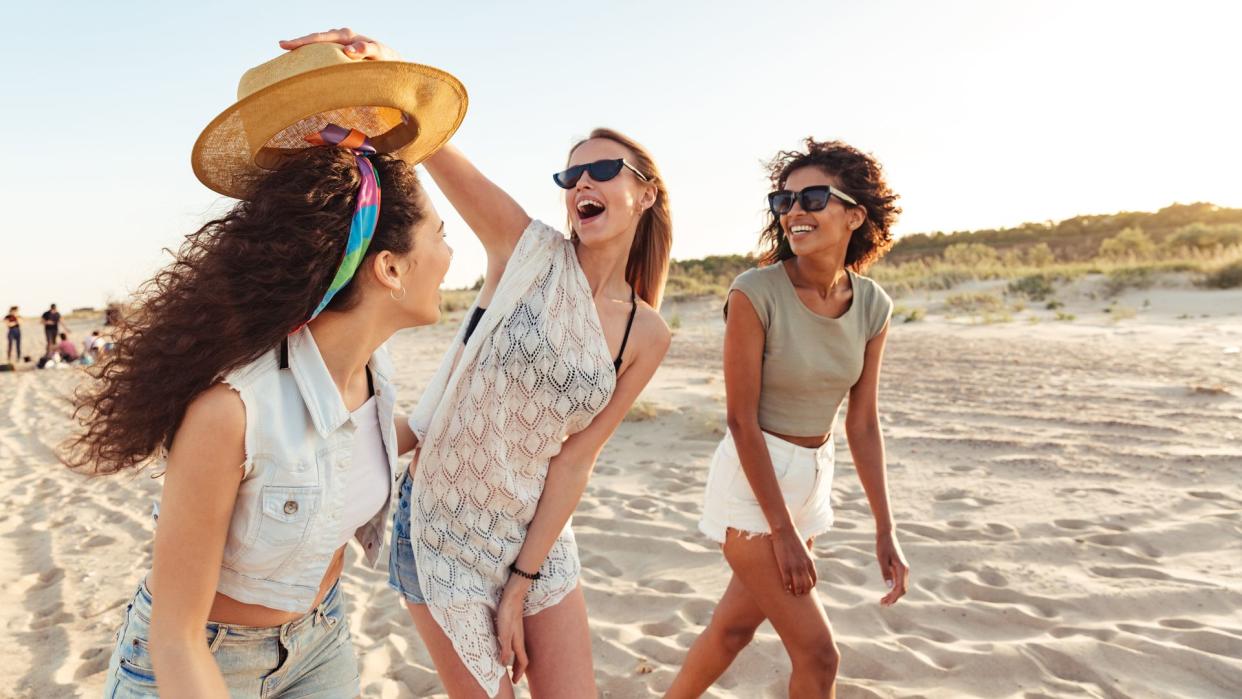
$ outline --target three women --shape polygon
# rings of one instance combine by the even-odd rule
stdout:
[[[397,500],[389,557],[390,582],[401,594],[451,696],[513,696],[512,684],[526,675],[534,697],[594,695],[589,630],[570,521],[597,455],[660,364],[671,336],[658,314],[672,244],[668,196],[653,159],[639,144],[611,130],[597,130],[573,148],[555,181],[565,192],[570,238],[531,218],[452,146],[442,145],[461,118],[415,154],[488,251],[488,269],[480,295],[408,424],[394,416],[383,340],[398,328],[432,321],[447,258],[438,220],[405,162],[376,152],[378,142],[394,150],[412,116],[421,135],[435,115],[405,113],[399,122],[379,114],[355,123],[391,127],[374,138],[353,124],[284,125],[318,148],[253,146],[249,162],[221,179],[243,189],[246,202],[192,236],[175,264],[155,278],[138,319],[91,397],[82,461],[107,471],[133,466],[171,439],[154,570],[131,604],[112,660],[110,689],[138,697],[153,688],[158,664],[161,688],[219,689],[270,696],[357,691],[357,672],[336,585],[344,542],[355,532],[375,564],[391,485]],[[722,444],[713,463],[703,530],[722,541],[736,577],[673,691],[700,692],[728,665],[702,663],[711,643],[741,635],[761,622],[810,614],[823,622],[786,639],[796,666],[791,686],[801,694],[831,691],[835,662],[826,620],[813,592],[814,568],[805,542],[830,524],[831,426],[843,394],[851,393],[847,434],[883,534],[877,543],[893,601],[905,590],[905,569],[888,514],[875,397],[889,303],[879,287],[851,272],[882,254],[896,208],[882,181],[862,186],[836,165],[859,163],[814,153],[807,160],[788,153],[773,198],[769,267],[741,276],[732,294],[725,353],[733,454]],[[153,344],[178,330],[167,315],[189,310],[210,314],[231,330],[216,345],[192,335],[175,346],[184,352],[212,350],[201,369],[149,397],[136,368]],[[282,43],[295,56],[332,51],[353,61],[397,63],[391,49],[345,29]],[[262,292],[281,307],[258,314],[242,299],[210,307],[240,281],[264,277]],[[792,392],[789,377],[801,370],[815,377],[812,396]],[[840,323],[828,330],[805,319],[790,323],[800,297],[803,313]],[[135,424],[156,402],[164,406],[163,420]],[[398,453],[418,450],[409,471],[394,467]],[[370,245],[355,246],[355,228],[374,228]],[[763,367],[762,383],[743,379]]]

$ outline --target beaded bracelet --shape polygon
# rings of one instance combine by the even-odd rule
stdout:
[[[516,567],[516,562],[509,567],[510,572],[532,581],[539,580],[542,576],[540,571],[533,574],[528,573]]]

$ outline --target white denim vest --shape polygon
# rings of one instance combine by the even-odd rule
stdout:
[[[341,477],[349,470],[355,426],[307,327],[288,337],[287,369],[281,369],[282,347],[275,348],[254,362],[229,374],[224,381],[239,393],[246,411],[244,476],[240,484],[224,550],[217,591],[242,602],[293,612],[305,612],[311,607],[335,550],[334,541],[344,507]],[[368,363],[373,379],[382,436],[390,467],[389,497],[382,509],[354,533],[372,569],[388,557],[383,552],[390,505],[399,475],[394,417],[395,392],[390,380],[394,369],[385,346],[379,347]]]

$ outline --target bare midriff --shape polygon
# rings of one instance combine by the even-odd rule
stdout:
[[[307,610],[299,612],[288,612],[254,604],[244,603],[218,592],[216,593],[208,617],[208,621],[228,625],[254,627],[275,627],[297,620],[318,606],[338,579],[343,569],[345,546],[342,546],[335,554],[321,582],[316,598]],[[158,594],[156,590],[150,589],[153,597]]]
[[[800,447],[814,449],[823,445],[831,437],[831,433],[825,434],[821,436],[795,436],[782,434],[768,430],[762,430],[766,433],[793,444]]]

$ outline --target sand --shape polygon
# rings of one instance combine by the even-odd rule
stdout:
[[[925,309],[923,321],[893,324],[882,380],[881,407],[895,516],[913,575],[912,591],[893,609],[877,605],[884,589],[874,558],[872,520],[841,436],[834,491],[838,525],[815,545],[821,594],[843,653],[840,697],[1234,697],[1242,695],[1242,345],[1242,293],[1159,289],[1128,293],[1118,303],[1135,313],[1103,312],[1108,304],[1084,294],[1065,307],[1077,320],[1059,321],[1038,303],[1003,324],[943,316],[943,294],[899,299],[900,305]],[[695,526],[708,459],[722,433],[721,324],[716,303],[694,302],[665,308],[678,327],[671,355],[605,451],[575,517],[601,696],[617,699],[660,696],[729,580],[728,566]],[[89,480],[58,466],[51,449],[71,428],[64,398],[82,378],[77,370],[0,374],[0,570],[5,602],[0,613],[0,697],[97,696],[124,604],[150,564],[151,508],[161,484],[146,475]],[[429,658],[382,572],[363,570],[353,549],[345,579],[366,697],[443,697]],[[790,665],[776,635],[767,624],[707,697],[783,697]],[[451,326],[401,332],[392,342],[405,407],[411,406],[450,339]]]

